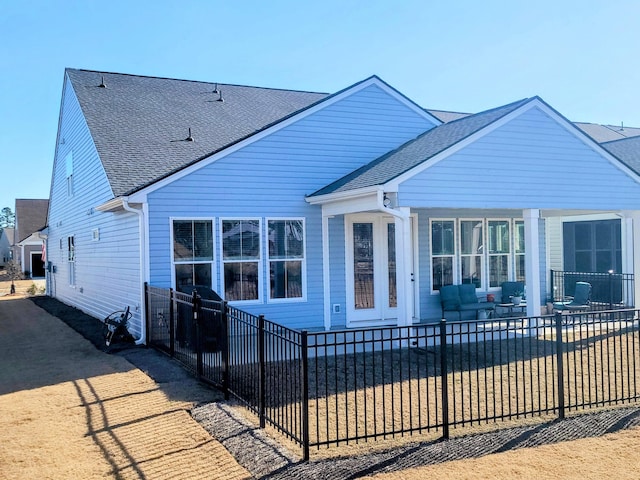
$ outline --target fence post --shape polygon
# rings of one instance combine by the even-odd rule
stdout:
[[[442,401],[442,413],[443,435],[443,439],[449,439],[449,411],[448,388],[448,383],[447,340],[446,330],[447,324],[446,319],[443,318],[440,323],[440,361],[441,379]]]
[[[230,395],[229,393],[230,389],[230,337],[229,318],[227,301],[221,301],[221,307],[222,323],[224,330],[223,334],[225,339],[223,349],[221,353],[223,365],[223,385],[224,399],[229,401]]]
[[[565,418],[565,403],[564,380],[563,344],[562,335],[562,313],[558,311],[555,315],[556,345],[557,367],[557,381],[558,403],[558,416],[561,420]]]
[[[266,401],[266,377],[265,372],[266,368],[265,363],[265,342],[264,319],[264,315],[259,315],[258,320],[258,340],[259,374],[259,397],[258,402],[260,428],[265,428],[266,422],[265,423]]]
[[[197,376],[200,380],[203,374],[203,360],[202,356],[201,325],[201,298],[194,288],[192,299],[193,319],[196,336],[196,368]]]
[[[174,307],[175,299],[174,292],[173,288],[169,288],[169,320],[170,350],[170,356],[173,358],[175,355],[175,320]]]
[[[145,347],[149,346],[151,336],[150,319],[150,304],[148,288],[149,287],[147,282],[144,282],[144,289],[145,321],[145,338],[146,340]]]
[[[301,419],[303,458],[304,461],[309,461],[309,407],[309,387],[308,364],[308,332],[305,330],[301,332],[301,352],[302,386],[302,406]]]

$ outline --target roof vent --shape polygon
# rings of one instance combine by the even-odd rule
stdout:
[[[102,75],[101,78],[101,82],[99,86],[99,88],[106,88],[106,85],[104,81],[104,75]]]
[[[212,93],[218,93],[218,84],[216,83],[214,87],[214,89]]]
[[[193,142],[194,140],[193,136],[192,138],[191,128],[189,128],[188,131],[188,137],[184,140],[186,141]]]
[[[221,90],[218,91],[219,94],[219,98],[216,100],[219,102],[224,102],[224,99],[223,99]]]
[[[624,131],[624,124],[625,123],[621,122],[621,126],[619,130],[622,131]]]

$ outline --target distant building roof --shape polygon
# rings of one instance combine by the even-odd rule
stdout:
[[[627,138],[610,142],[602,143],[602,147],[611,153],[631,168],[640,174],[640,136]]]
[[[14,238],[15,232],[14,228],[12,228],[6,227],[2,229],[2,235],[6,236],[6,237],[10,246],[14,244]]]
[[[49,201],[48,199],[16,199],[15,204],[15,235],[13,244],[18,243],[24,240],[32,234],[40,230],[46,226]]]

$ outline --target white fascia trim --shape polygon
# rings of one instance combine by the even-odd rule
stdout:
[[[312,205],[321,205],[329,203],[353,199],[372,195],[377,193],[380,188],[379,186],[372,186],[363,188],[345,191],[310,197],[306,197],[305,201]],[[388,193],[394,193],[393,191]]]
[[[424,110],[413,104],[378,78],[372,77],[337,94],[295,115],[249,137],[227,148],[189,166],[130,195],[130,201],[144,203],[148,194],[200,169],[247,146],[268,136],[304,118],[328,107],[370,86],[375,85],[408,107],[436,125],[443,123]]]
[[[122,197],[116,197],[96,207],[95,206],[95,210],[102,212],[112,212],[120,210],[124,210],[123,204],[127,201]]]

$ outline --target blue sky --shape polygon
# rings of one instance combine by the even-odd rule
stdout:
[[[4,1],[0,13],[0,156],[0,207],[13,206],[16,198],[48,198],[64,70],[68,67],[216,82],[327,92],[335,92],[371,75],[377,75],[425,108],[476,112],[537,94],[571,120],[640,127],[640,69],[638,60],[640,1],[497,1],[369,0],[365,1],[331,0],[312,2],[287,0],[249,1],[81,0],[27,0],[19,2]]]

